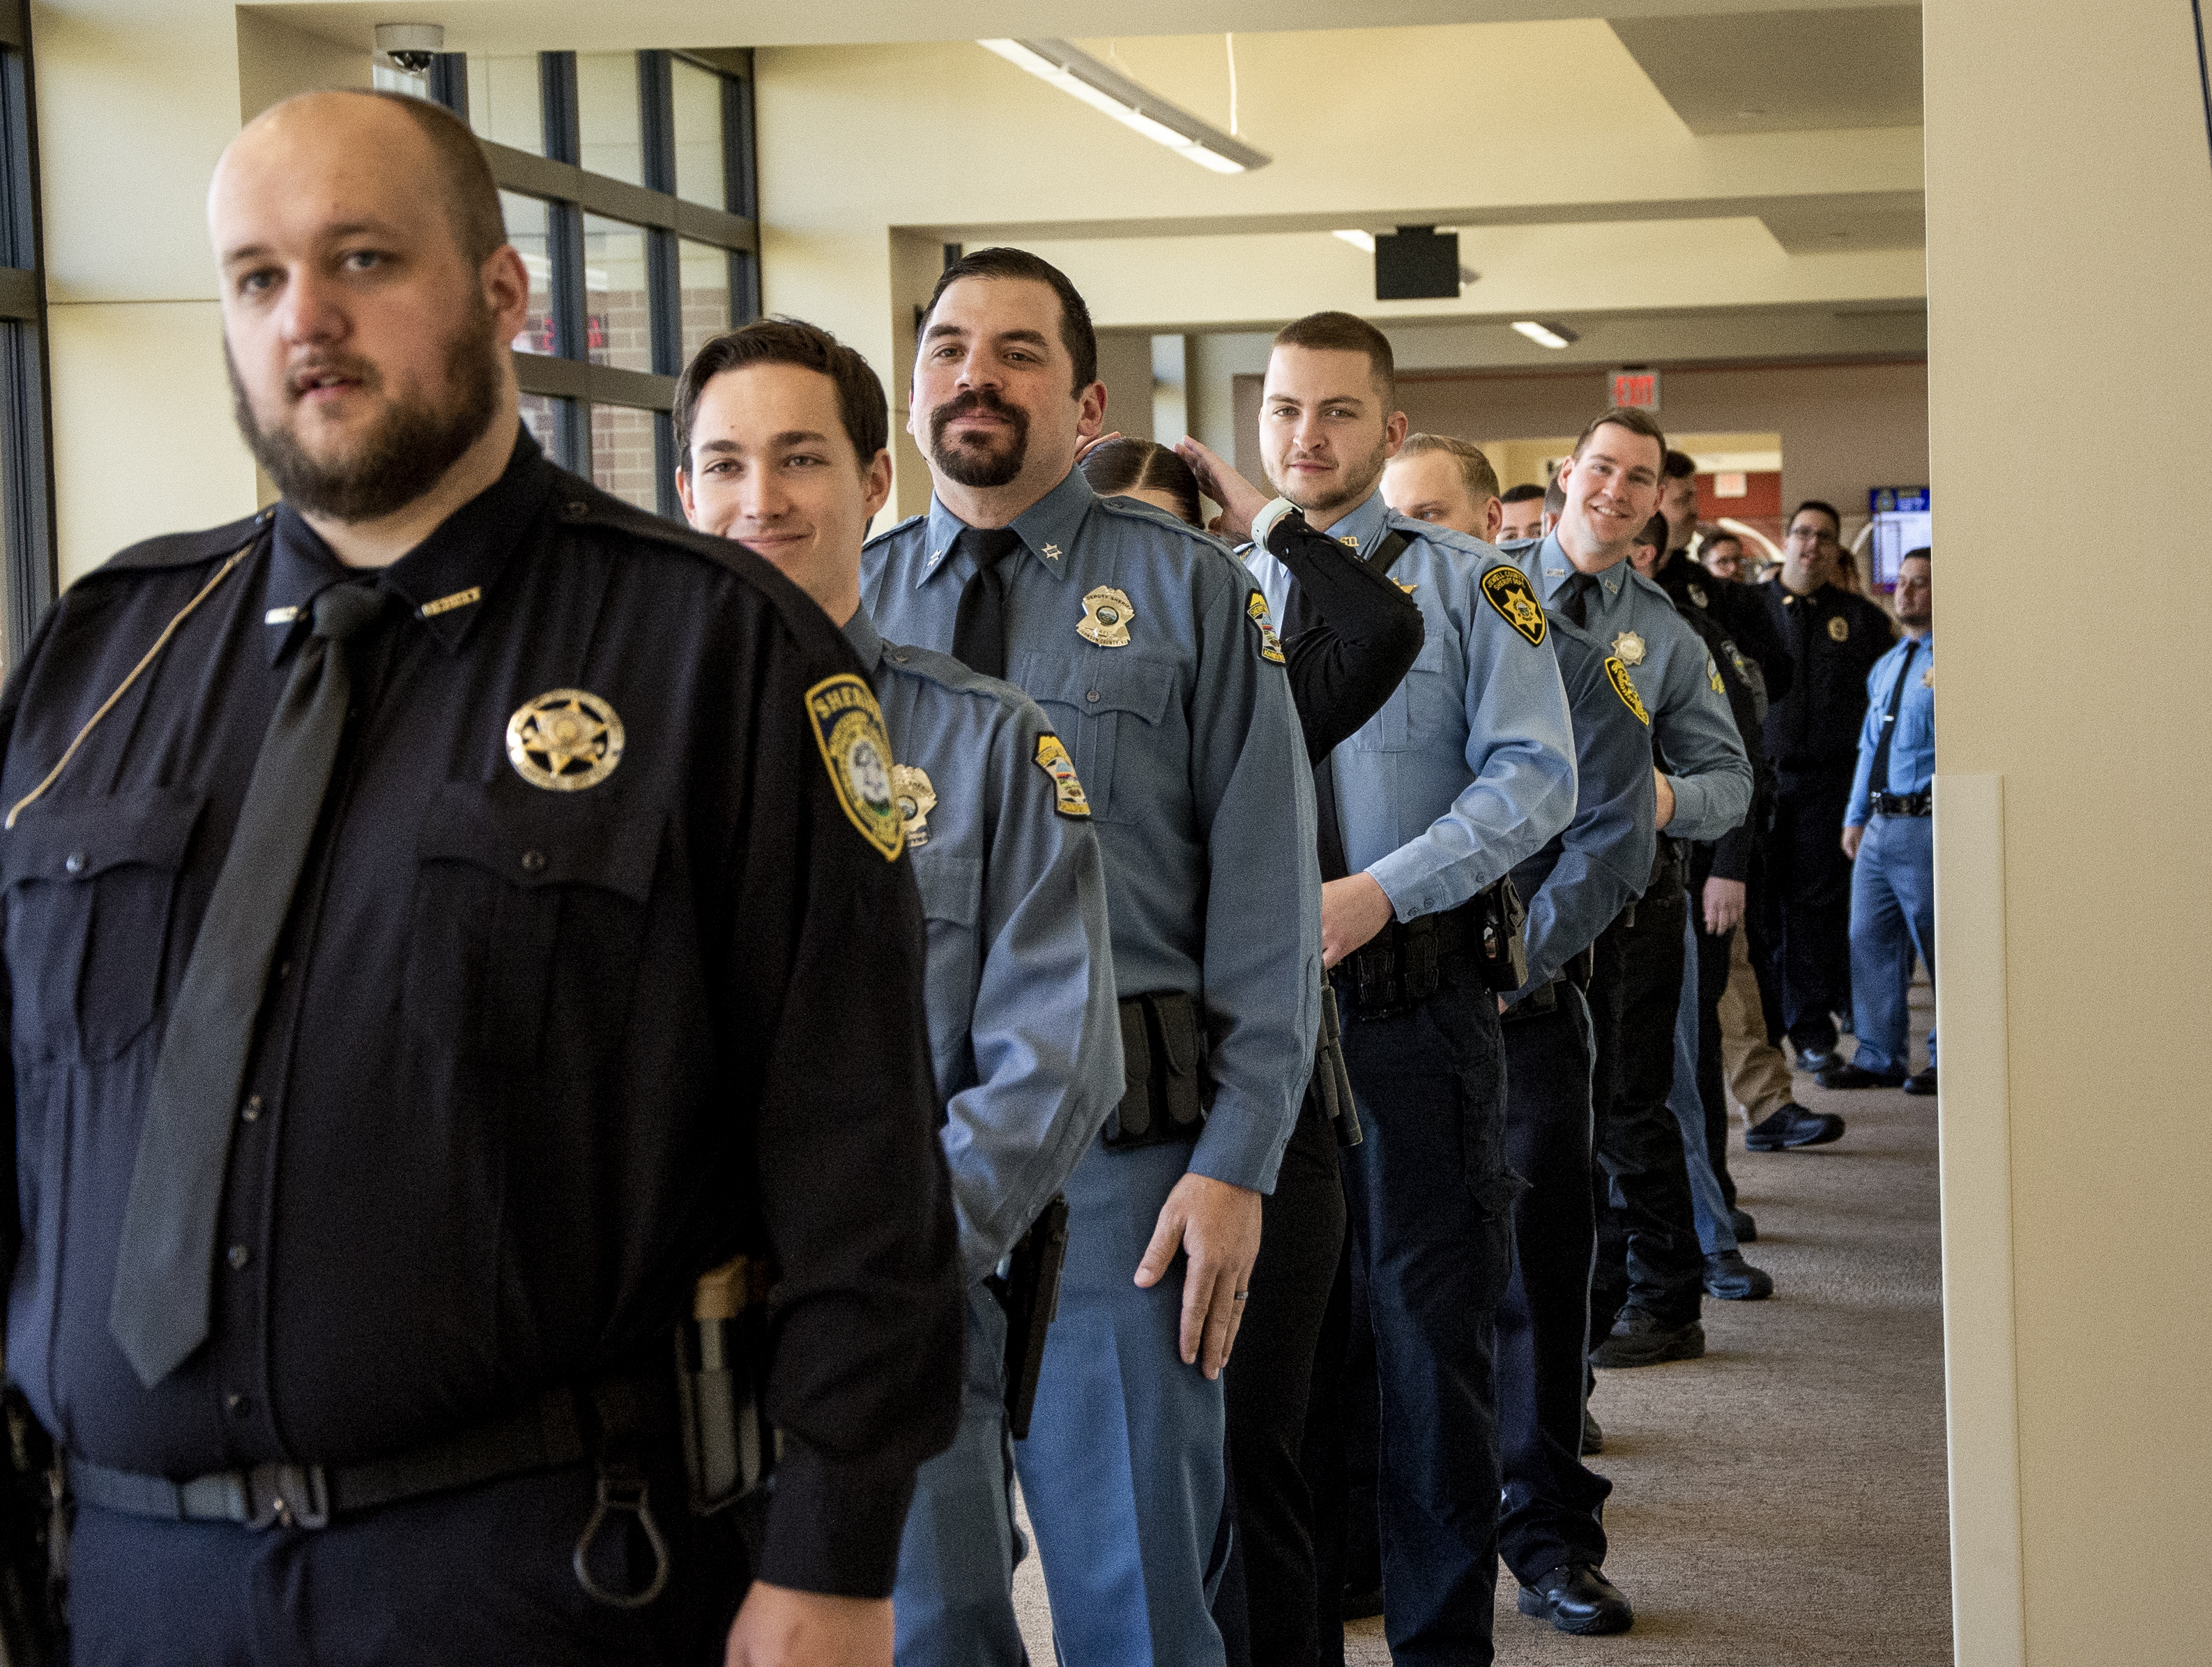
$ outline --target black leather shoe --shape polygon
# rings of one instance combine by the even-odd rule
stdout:
[[[1747,1263],[1737,1250],[1705,1256],[1703,1283],[1707,1294],[1723,1300],[1759,1300],[1771,1295],[1774,1282],[1767,1273]]]
[[[1796,1069],[1816,1074],[1841,1062],[1832,1047],[1826,1049],[1796,1048]]]
[[[1906,1094],[1918,1096],[1935,1096],[1937,1092],[1937,1074],[1936,1067],[1931,1066],[1905,1078],[1901,1085],[1902,1090]]]
[[[1844,1120],[1835,1114],[1814,1111],[1790,1102],[1746,1131],[1745,1147],[1753,1152],[1768,1152],[1829,1143],[1840,1138],[1845,1129]]]
[[[1839,1062],[1816,1073],[1816,1082],[1823,1088],[1835,1090],[1901,1087],[1906,1080],[1904,1074],[1883,1074],[1863,1069],[1853,1062]]]
[[[1604,1449],[1603,1436],[1601,1427],[1585,1406],[1583,1415],[1579,1448],[1580,1455],[1586,1456],[1601,1454]]]
[[[1356,1621],[1381,1615],[1385,1612],[1382,1587],[1377,1585],[1370,1589],[1355,1591],[1347,1589],[1343,1598],[1342,1618],[1346,1621]]]
[[[1749,1213],[1740,1208],[1731,1208],[1729,1214],[1733,1235],[1739,1245],[1757,1242],[1758,1234],[1755,1221]]]
[[[1632,1609],[1625,1596],[1605,1579],[1598,1567],[1572,1563],[1551,1569],[1533,1585],[1521,1586],[1516,1606],[1522,1615],[1544,1619],[1560,1632],[1580,1636],[1620,1634],[1633,1625]]]
[[[1590,1354],[1591,1365],[1602,1368],[1630,1368],[1700,1358],[1705,1354],[1705,1337],[1701,1323],[1697,1320],[1670,1326],[1644,1309],[1632,1307],[1623,1310],[1612,1332]]]

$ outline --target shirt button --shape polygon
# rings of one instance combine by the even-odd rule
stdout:
[[[234,1244],[228,1249],[226,1258],[229,1267],[234,1270],[241,1270],[246,1267],[251,1259],[251,1254],[247,1247],[243,1244]]]
[[[1096,703],[1101,700],[1102,697],[1100,691],[1094,690],[1087,691],[1085,697],[1087,702]]]
[[[532,874],[542,873],[546,867],[548,860],[544,851],[534,849],[525,851],[520,859],[521,866],[525,872]]]
[[[225,1398],[226,1409],[234,1417],[244,1418],[252,1411],[252,1404],[248,1396],[237,1393],[230,1393]]]
[[[87,866],[87,856],[82,851],[72,851],[64,858],[64,867],[71,875],[82,873]]]
[[[244,1121],[250,1123],[258,1120],[263,1110],[263,1099],[258,1094],[249,1096],[241,1109],[240,1116]]]

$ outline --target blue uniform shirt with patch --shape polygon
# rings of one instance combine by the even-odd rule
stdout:
[[[1040,762],[1040,742],[1053,733],[1042,711],[1018,691],[934,651],[884,643],[864,607],[844,627],[876,690],[901,774],[893,783],[905,818],[907,850],[921,897],[927,936],[926,1010],[936,1082],[947,1111],[943,1139],[951,1177],[963,1269],[971,1283],[990,1273],[1060,1188],[1123,1092],[1123,1067],[1102,860],[1087,817],[1062,813],[1056,783]],[[919,769],[927,785],[904,776]]]
[[[1535,855],[1516,867],[1514,879],[1528,904],[1524,935],[1530,974],[1522,995],[1542,985],[1598,936],[1623,908],[1640,896],[1650,878],[1656,842],[1656,811],[1648,714],[1630,703],[1634,684],[1603,645],[1556,612],[1547,613],[1548,641],[1557,659],[1571,709],[1577,751],[1577,794],[1573,820]],[[1615,675],[1631,684],[1624,692]]]
[[[1870,819],[1870,794],[1877,790],[1902,796],[1928,792],[1934,771],[1936,743],[1932,631],[1918,640],[1907,671],[1906,655],[1916,646],[1911,638],[1900,639],[1876,664],[1867,678],[1868,706],[1860,734],[1855,776],[1844,817],[1844,826],[1863,826]],[[1877,784],[1869,780],[1875,751],[1902,670],[1909,677],[1892,739],[1887,782]]]
[[[1569,824],[1576,801],[1575,747],[1567,703],[1553,652],[1514,628],[1480,587],[1485,571],[1502,564],[1492,547],[1453,532],[1392,514],[1378,492],[1325,531],[1369,556],[1393,528],[1411,536],[1388,575],[1409,591],[1424,616],[1425,640],[1411,671],[1377,714],[1332,753],[1340,827],[1350,869],[1373,875],[1402,922],[1458,905],[1495,882]],[[1279,615],[1288,593],[1290,571],[1267,551],[1255,549],[1245,557]]]
[[[1715,841],[1741,824],[1749,808],[1755,778],[1711,654],[1661,587],[1623,560],[1595,576],[1598,582],[1587,604],[1584,629],[1624,663],[1651,718],[1664,770],[1676,800],[1673,817],[1662,831],[1669,837],[1694,841]],[[1554,532],[1513,557],[1548,606],[1557,606],[1559,592],[1575,570]]]
[[[1270,1190],[1311,1070],[1320,992],[1319,889],[1310,772],[1283,666],[1264,656],[1261,623],[1248,613],[1250,580],[1218,540],[1131,499],[1099,500],[1079,470],[1012,523],[1024,548],[1004,567],[1008,678],[1040,704],[1068,750],[1089,801],[1105,868],[1115,983],[1121,995],[1179,989],[1199,996],[1206,1019],[1212,1103],[1190,1170],[1246,1188]],[[880,630],[894,639],[949,648],[973,558],[955,541],[964,523],[934,500],[930,511],[872,540],[863,553],[862,598]],[[1103,587],[1126,594],[1127,644],[1107,648],[1079,634],[1090,594]]]

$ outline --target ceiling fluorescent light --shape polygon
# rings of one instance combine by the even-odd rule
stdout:
[[[1214,172],[1231,174],[1266,166],[1273,158],[1174,105],[1064,40],[980,40],[980,46],[1141,134]]]
[[[1565,325],[1530,320],[1513,321],[1511,328],[1539,345],[1548,349],[1563,350],[1579,339],[1577,334]]]
[[[1373,234],[1364,230],[1352,229],[1339,229],[1332,232],[1333,236],[1370,255],[1375,252],[1375,240]]]

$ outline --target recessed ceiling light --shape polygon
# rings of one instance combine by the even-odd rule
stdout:
[[[1540,346],[1554,350],[1563,350],[1579,339],[1577,333],[1563,325],[1530,320],[1514,321],[1510,327]]]
[[[1334,230],[1332,235],[1371,255],[1376,248],[1374,234],[1364,230],[1348,228]]]

